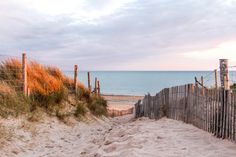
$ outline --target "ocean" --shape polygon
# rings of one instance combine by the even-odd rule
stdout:
[[[91,77],[92,87],[94,87],[94,80],[96,76],[100,80],[101,90],[101,94],[122,95],[134,95],[141,96],[149,93],[153,95],[157,93],[164,88],[191,83],[194,83],[194,79],[195,75],[200,81],[200,76],[204,76],[204,81],[206,86],[214,86],[214,72],[210,71],[91,71]],[[87,71],[82,71],[78,73],[78,79],[87,86]],[[74,73],[70,72],[66,72],[67,75],[72,77]]]

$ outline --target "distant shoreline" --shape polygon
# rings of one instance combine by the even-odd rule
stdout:
[[[91,70],[93,71],[86,70],[82,70],[79,72],[210,72],[213,70]],[[72,70],[71,72],[73,72]]]

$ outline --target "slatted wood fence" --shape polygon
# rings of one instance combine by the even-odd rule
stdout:
[[[107,109],[108,111],[108,115],[111,117],[115,117],[131,114],[133,114],[134,110],[133,106],[132,108],[131,108],[124,110],[111,109]]]
[[[235,126],[236,110],[236,93],[232,93],[231,91],[220,89],[213,89],[209,90],[200,88],[192,84],[187,85],[179,86],[164,89],[158,93],[154,96],[146,95],[143,100],[141,100],[135,104],[135,114],[136,118],[144,116],[153,119],[159,119],[165,116],[169,118],[182,121],[193,125],[199,128],[209,132],[213,134],[217,137],[230,140],[235,141],[236,125]]]

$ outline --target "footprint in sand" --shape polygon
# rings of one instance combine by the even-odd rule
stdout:
[[[114,144],[104,149],[105,152],[108,153],[116,151],[117,147],[118,146]]]

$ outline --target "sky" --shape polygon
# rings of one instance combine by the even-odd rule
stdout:
[[[236,0],[0,0],[0,54],[15,56],[21,56],[21,52],[26,52],[29,59],[38,61],[44,64],[58,66],[63,69],[72,69],[74,64],[78,64],[81,70],[211,70],[218,67],[219,58],[224,58],[229,59],[230,65],[236,65]]]

